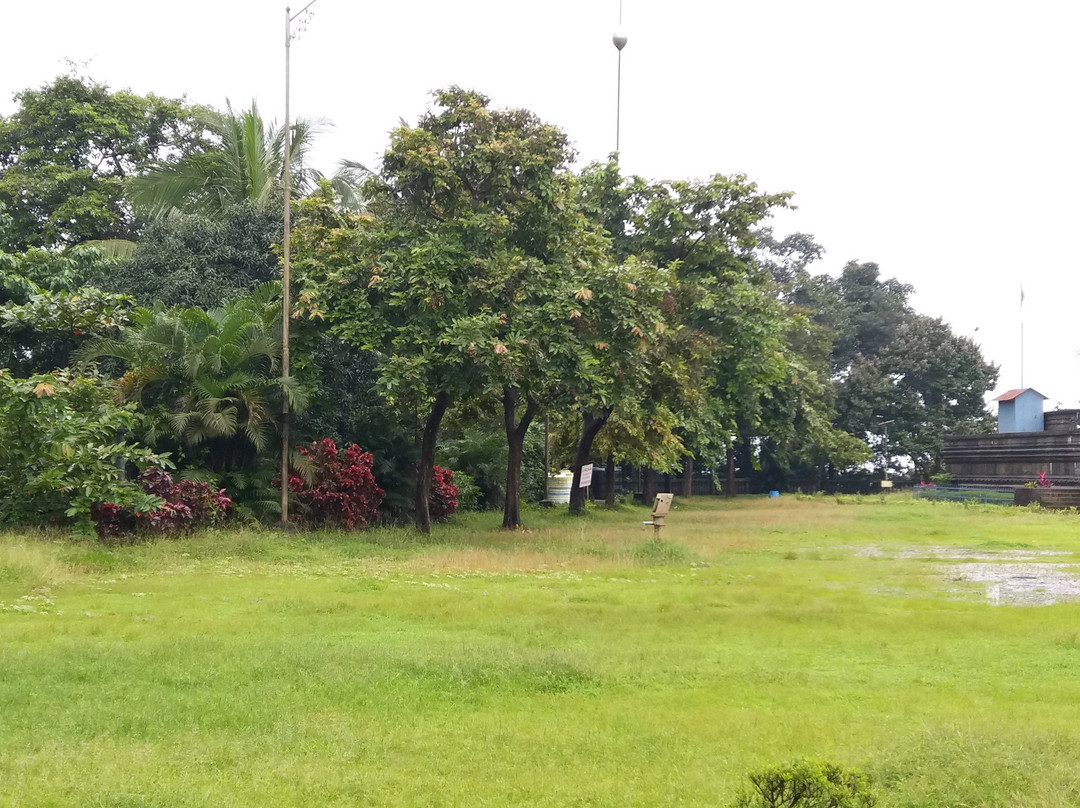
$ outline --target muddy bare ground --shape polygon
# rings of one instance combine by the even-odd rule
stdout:
[[[1043,560],[1048,558],[1073,555],[1065,551],[1008,549],[999,551],[936,547],[924,548],[907,548],[890,552],[875,547],[859,548],[857,555],[865,557],[888,557],[902,559],[919,559],[962,562],[941,565],[942,576],[949,582],[984,584],[986,600],[996,605],[1029,606],[1042,606],[1080,599],[1080,565]]]

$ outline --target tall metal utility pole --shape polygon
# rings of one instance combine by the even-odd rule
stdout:
[[[616,160],[618,160],[620,141],[621,109],[621,53],[627,42],[627,37],[622,26],[622,0],[620,0],[619,7],[619,23],[613,35],[612,40],[618,52],[617,81],[617,104],[616,127]]]
[[[285,386],[289,383],[290,371],[290,350],[289,333],[291,306],[290,295],[290,247],[291,143],[290,94],[290,52],[292,39],[305,29],[309,15],[302,20],[295,35],[292,30],[292,22],[307,13],[316,0],[312,0],[295,14],[291,14],[289,6],[285,10],[285,106],[283,170],[284,198],[283,271],[282,359],[282,444],[280,506],[282,526],[288,525],[288,484],[290,439],[289,432],[289,404]]]

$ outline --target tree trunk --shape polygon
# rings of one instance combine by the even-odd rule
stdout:
[[[613,509],[616,503],[615,468],[615,463],[613,455],[609,454],[606,461],[605,476],[606,489],[605,496],[605,507],[609,509]]]
[[[578,445],[573,470],[572,490],[570,495],[569,510],[570,514],[582,514],[585,510],[586,491],[580,485],[583,465],[587,464],[590,456],[592,444],[596,436],[606,423],[613,409],[609,407],[604,409],[595,415],[588,412],[583,413],[583,430]]]
[[[429,534],[431,530],[429,503],[432,484],[435,453],[438,431],[450,400],[449,394],[444,391],[438,393],[424,426],[420,460],[418,466],[415,494],[415,527],[423,533]]]
[[[524,440],[528,429],[539,407],[538,403],[530,397],[526,397],[526,408],[519,422],[514,423],[517,403],[517,393],[511,389],[504,387],[502,400],[504,415],[504,424],[508,445],[508,462],[506,479],[503,529],[515,529],[522,526],[520,509],[521,487],[521,471]]]
[[[647,467],[643,470],[642,485],[642,492],[643,504],[651,507],[655,499],[657,492],[657,473],[652,469]]]
[[[736,495],[734,489],[735,483],[735,461],[734,450],[730,448],[727,451],[727,482],[725,488],[725,493],[728,498],[732,498]]]
[[[688,498],[692,497],[693,493],[693,486],[694,464],[693,458],[687,457],[684,462],[683,487],[682,496]]]

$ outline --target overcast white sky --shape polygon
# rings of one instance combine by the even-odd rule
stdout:
[[[847,260],[876,261],[885,275],[916,286],[915,306],[979,341],[987,357],[1002,367],[998,392],[1020,384],[1019,291],[1023,282],[1026,353],[1024,383],[1051,397],[1047,405],[1080,406],[1080,262],[1070,245],[1080,220],[1077,98],[1080,4],[1074,1],[911,0],[902,4],[846,0],[658,1],[624,0],[623,22],[630,41],[623,53],[621,161],[624,171],[656,178],[704,178],[714,173],[744,172],[767,191],[793,191],[798,209],[773,221],[778,234],[810,232],[828,251],[816,271],[837,274]],[[394,3],[317,0],[308,28],[293,45],[293,114],[328,118],[334,125],[315,155],[320,168],[330,171],[340,156],[374,165],[399,117],[414,122],[434,89],[454,84],[483,91],[499,106],[524,106],[567,131],[583,162],[603,158],[614,148],[616,53],[611,41],[620,0],[439,0],[404,0]],[[273,0],[138,0],[39,0],[7,5],[0,15],[0,115],[14,111],[13,94],[65,72],[65,59],[89,63],[84,72],[112,86],[222,106],[227,98],[240,107],[257,98],[265,118],[283,118],[284,3]]]

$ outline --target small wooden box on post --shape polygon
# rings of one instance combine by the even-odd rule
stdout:
[[[669,493],[662,493],[656,495],[652,512],[652,521],[642,521],[642,531],[648,525],[654,526],[654,537],[658,538],[662,529],[666,523],[666,518],[670,510],[674,494]]]

